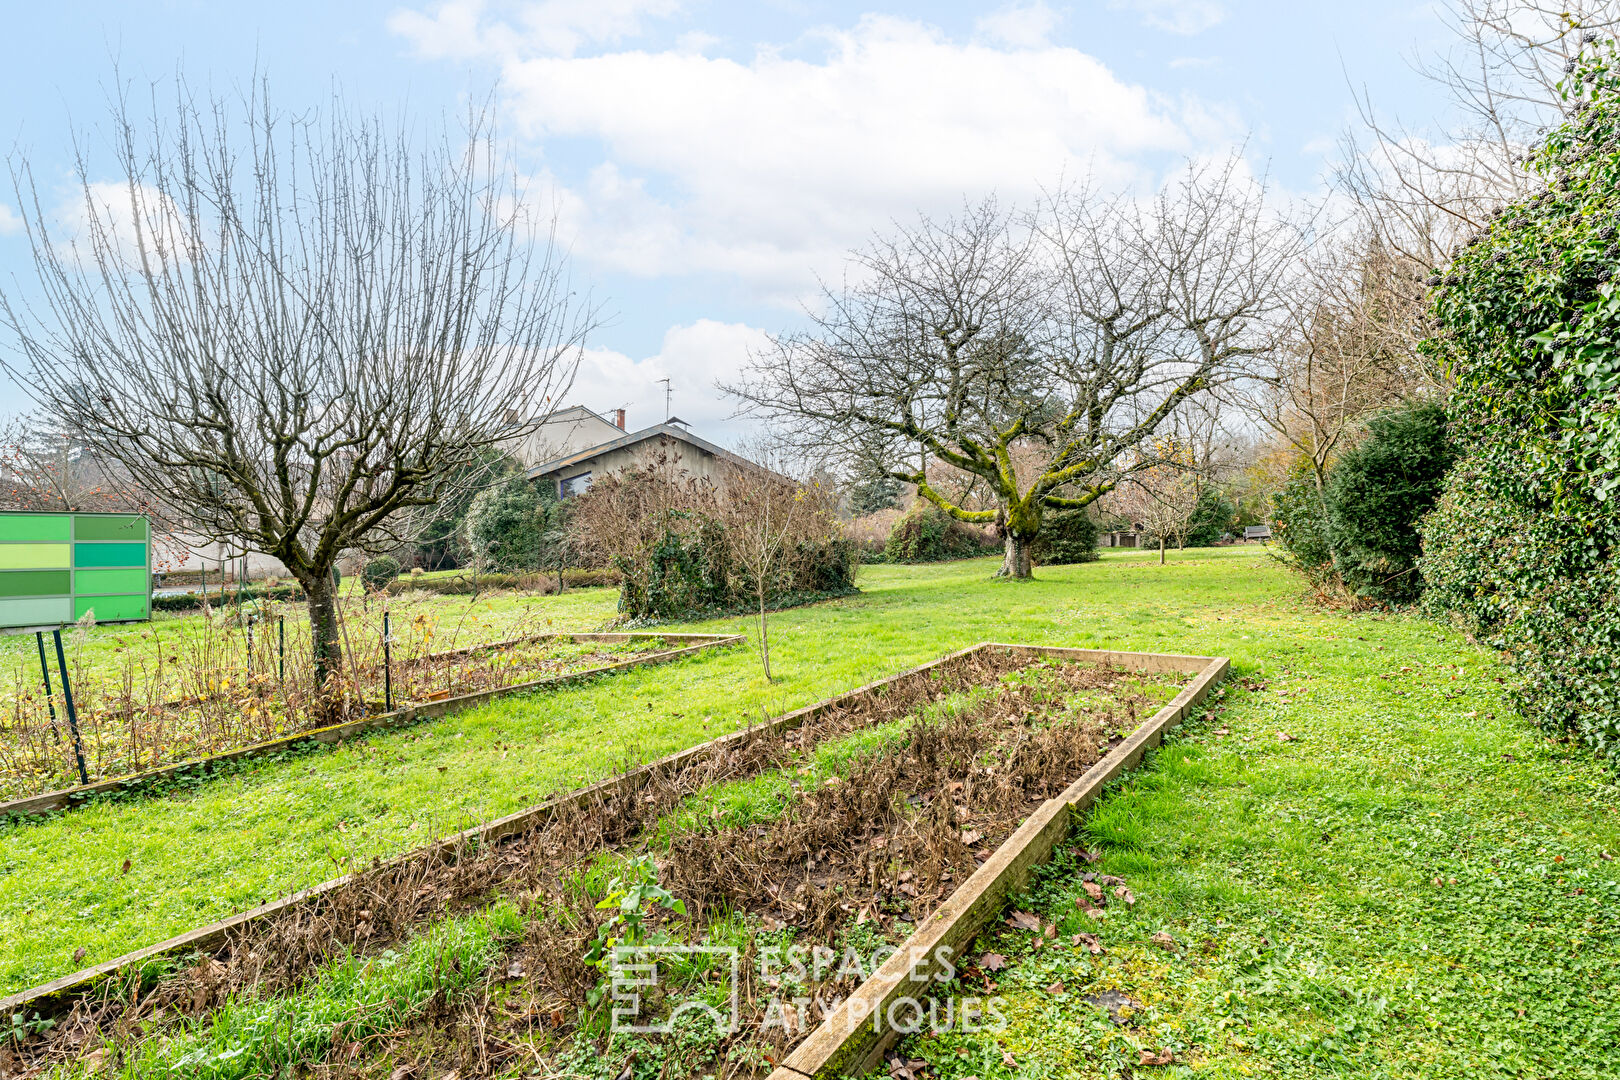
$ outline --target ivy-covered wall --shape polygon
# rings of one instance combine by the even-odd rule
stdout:
[[[1543,193],[1503,211],[1431,282],[1438,331],[1425,347],[1446,365],[1457,385],[1448,405],[1451,433],[1462,451],[1438,506],[1425,522],[1422,567],[1430,610],[1457,615],[1504,654],[1517,673],[1520,708],[1549,729],[1572,732],[1609,754],[1620,748],[1620,572],[1615,559],[1620,524],[1620,295],[1614,272],[1620,264],[1620,85],[1613,43],[1591,46],[1564,86],[1572,118],[1548,134],[1526,164],[1548,181]]]

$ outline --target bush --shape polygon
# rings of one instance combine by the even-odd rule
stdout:
[[[1317,593],[1326,595],[1336,591],[1338,580],[1330,547],[1324,498],[1307,463],[1302,461],[1272,498],[1273,537],[1283,562],[1303,575]]]
[[[1421,546],[1419,522],[1434,506],[1454,455],[1447,438],[1444,408],[1433,402],[1412,402],[1375,415],[1367,423],[1367,436],[1331,466],[1321,492],[1304,462],[1275,496],[1276,536],[1289,564],[1303,573],[1319,593],[1346,592],[1353,598],[1381,603],[1405,603],[1417,599],[1426,583],[1416,564]]]
[[[1051,510],[1043,514],[1040,530],[1035,540],[1032,553],[1036,562],[1042,565],[1062,565],[1096,561],[1100,557],[1097,549],[1098,529],[1085,509],[1070,510]]]
[[[516,572],[538,568],[542,562],[543,540],[549,525],[547,510],[535,485],[522,475],[513,474],[481,492],[473,499],[466,518],[465,531],[468,548],[486,565],[505,572]]]
[[[1219,490],[1213,487],[1206,487],[1200,494],[1186,535],[1185,547],[1208,547],[1217,545],[1225,535],[1236,527],[1238,512],[1234,504]]]
[[[1432,584],[1424,603],[1433,614],[1454,616],[1489,645],[1506,653],[1517,676],[1512,692],[1518,709],[1550,730],[1572,733],[1604,753],[1620,752],[1620,435],[1614,388],[1620,384],[1620,294],[1612,275],[1617,259],[1615,204],[1620,185],[1620,81],[1611,62],[1588,53],[1566,80],[1570,117],[1532,151],[1531,166],[1549,183],[1546,191],[1507,208],[1435,278],[1431,310],[1439,330],[1423,347],[1455,379],[1447,414],[1462,455],[1435,510],[1424,522],[1423,574]]]
[[[240,594],[244,601],[270,599],[296,602],[304,599],[303,589],[295,583],[270,586],[251,586],[242,590]],[[206,603],[203,593],[180,593],[153,596],[151,600],[152,611],[187,611],[201,608]],[[228,590],[223,598],[216,589],[206,595],[206,602],[213,605],[228,605],[236,603],[238,594],[235,590]]]
[[[397,559],[386,554],[370,560],[362,567],[361,576],[364,587],[369,591],[380,591],[400,576],[401,565]]]
[[[1435,402],[1417,402],[1381,413],[1368,422],[1368,437],[1337,461],[1329,473],[1326,492],[1327,531],[1344,585],[1355,595],[1382,602],[1403,603],[1416,599],[1425,584],[1416,564],[1421,549],[1418,521],[1434,507],[1453,456],[1447,437],[1444,408]]]
[[[1000,545],[988,539],[982,531],[956,519],[926,500],[917,499],[907,513],[894,524],[884,548],[884,561],[896,563],[923,563],[981,556],[1000,552]]]
[[[729,533],[723,520],[738,520],[736,505],[711,485],[684,474],[675,462],[662,458],[596,481],[587,492],[571,501],[569,530],[576,550],[596,551],[609,560],[621,578],[620,612],[630,620],[672,619],[750,609],[757,603],[757,586],[733,548],[743,537]],[[827,504],[804,517],[796,533],[786,539],[792,556],[779,560],[780,571],[767,584],[768,607],[854,592],[855,545],[840,535]],[[806,499],[826,499],[820,489],[806,487],[799,495]]]

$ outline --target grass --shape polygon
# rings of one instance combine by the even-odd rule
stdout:
[[[270,763],[170,799],[105,804],[0,834],[0,985],[7,991],[71,970],[78,945],[86,965],[330,874],[340,863],[392,852],[602,774],[629,757],[650,757],[984,639],[1230,655],[1235,669],[1219,718],[1180,735],[1101,803],[1088,825],[1105,861],[1083,869],[1126,877],[1139,901],[1080,924],[1075,866],[1049,873],[1029,902],[1069,932],[1095,929],[1109,949],[1099,957],[1064,945],[1035,952],[1014,934],[991,941],[1012,963],[998,978],[1012,1027],[1002,1035],[933,1040],[915,1047],[945,1079],[1104,1075],[1604,1076],[1620,1072],[1620,991],[1615,983],[1620,870],[1601,853],[1620,854],[1620,794],[1609,771],[1584,753],[1547,741],[1504,707],[1498,661],[1447,630],[1412,618],[1325,613],[1299,598],[1299,584],[1251,548],[1194,552],[1109,554],[1100,564],[1044,569],[1032,584],[990,582],[992,561],[862,570],[863,595],[778,614],[771,625],[776,684],[764,684],[753,652],[739,650],[606,679],[564,694],[519,698],[335,753]],[[1144,1005],[1134,1026],[1119,1027],[1080,995],[1113,988]],[[1141,1049],[1173,1051],[1176,1065],[1138,1068]],[[1148,942],[1161,929],[1187,947],[1172,954]],[[690,627],[742,629],[742,618]]]

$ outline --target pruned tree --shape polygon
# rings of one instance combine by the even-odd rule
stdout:
[[[419,149],[406,134],[334,101],[324,113],[290,117],[275,110],[262,81],[242,100],[196,97],[180,82],[173,103],[139,116],[124,97],[113,107],[111,149],[118,185],[92,183],[110,170],[78,147],[81,226],[64,232],[44,210],[26,160],[12,159],[12,174],[38,278],[33,290],[0,293],[0,326],[10,333],[8,367],[38,401],[191,531],[272,555],[285,565],[307,594],[319,679],[337,670],[340,639],[332,571],[341,553],[396,550],[406,510],[446,499],[488,450],[525,432],[536,404],[566,388],[594,313],[573,294],[547,228],[529,218],[522,192],[499,158],[488,114],[472,112],[465,130],[444,129]]]
[[[1284,268],[1298,242],[1297,231],[1267,214],[1262,186],[1248,181],[1235,157],[1221,166],[1190,166],[1144,207],[1125,197],[1102,199],[1087,189],[1058,191],[1034,215],[1014,216],[989,200],[952,219],[901,228],[857,255],[846,285],[824,290],[824,305],[807,332],[780,336],[733,391],[807,445],[880,447],[892,474],[958,520],[996,524],[1005,542],[1001,576],[1027,579],[1044,509],[1085,507],[1146,461],[1136,453],[1185,400],[1231,377],[1264,346]],[[933,484],[935,462],[972,476],[988,507],[969,508]]]

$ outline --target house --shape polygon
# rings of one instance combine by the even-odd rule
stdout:
[[[726,466],[757,467],[741,457],[691,433],[678,417],[632,432],[625,429],[625,409],[616,410],[613,423],[586,408],[575,406],[547,415],[516,452],[531,479],[554,484],[558,496],[565,499],[587,490],[593,479],[665,457],[686,474],[719,484]]]

